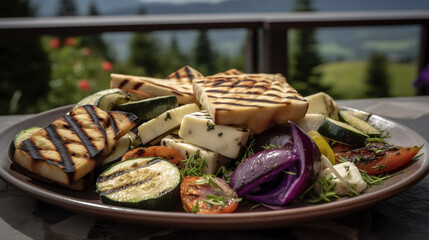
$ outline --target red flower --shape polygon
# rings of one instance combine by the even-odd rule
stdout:
[[[79,88],[84,91],[89,91],[91,88],[90,82],[85,79],[83,79],[79,81],[78,84],[78,88]]]
[[[112,63],[108,61],[104,61],[102,64],[102,68],[106,71],[111,71],[113,69],[113,65]]]
[[[51,48],[55,49],[59,47],[60,46],[60,42],[58,38],[53,38],[51,39],[49,44]]]
[[[75,43],[75,38],[71,37],[69,37],[64,40],[64,45],[71,46],[73,46]]]
[[[86,56],[90,56],[91,54],[91,49],[87,47],[86,47],[82,49],[83,55]]]

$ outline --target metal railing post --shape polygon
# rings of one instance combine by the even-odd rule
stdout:
[[[248,73],[254,73],[259,72],[258,65],[259,54],[258,49],[258,29],[256,28],[249,28],[248,30],[247,28],[247,33],[245,47],[245,67],[244,71]]]
[[[267,73],[280,73],[286,75],[288,67],[288,56],[287,52],[288,48],[287,43],[287,34],[288,28],[283,25],[279,25],[274,23],[266,23],[263,28],[261,32],[261,40],[259,44],[260,52],[261,52],[259,62],[259,71]]]
[[[429,62],[429,25],[428,25],[424,24],[426,25],[421,25],[420,29],[420,47],[418,63],[419,70],[421,70],[427,66],[428,66]]]

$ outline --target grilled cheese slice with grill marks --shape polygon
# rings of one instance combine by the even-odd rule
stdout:
[[[174,95],[177,97],[178,104],[198,103],[197,102],[193,93],[192,83],[190,78],[178,78],[162,79],[119,74],[111,74],[110,88],[118,88],[131,93],[142,95],[148,98],[152,97]]]
[[[188,79],[192,84],[193,79],[200,78],[204,77],[200,72],[193,68],[189,66],[185,66],[172,73],[166,78],[169,79]]]
[[[276,124],[281,124],[286,123],[290,120],[294,121],[302,118],[306,113],[308,106],[307,102],[293,87],[289,85],[284,77],[279,74],[241,74],[237,75],[223,74],[218,74],[207,77],[193,80],[193,87],[194,93],[197,99],[208,112],[216,124],[223,125],[243,125],[250,129],[255,133],[258,134]]]
[[[90,105],[86,105],[71,110],[70,113],[52,122],[46,127],[33,134],[31,137],[21,142],[14,154],[14,162],[34,174],[43,178],[65,185],[71,185],[89,173],[93,171],[103,158],[107,156],[115,143],[119,138],[134,127],[137,117],[132,114],[120,112],[107,112]]]

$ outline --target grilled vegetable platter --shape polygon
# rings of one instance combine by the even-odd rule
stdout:
[[[279,74],[247,74],[235,69],[209,76],[205,76],[189,66],[184,66],[164,79],[118,74],[111,74],[111,88],[90,95],[74,105],[62,116],[42,126],[33,126],[20,130],[12,140],[9,148],[10,168],[35,180],[76,192],[93,192],[104,205],[135,209],[183,212],[187,214],[221,214],[280,210],[357,198],[376,186],[382,189],[384,181],[405,173],[408,166],[418,161],[422,154],[423,143],[413,146],[391,144],[386,126],[369,113],[347,108],[340,108],[330,96],[322,92],[303,97]]]

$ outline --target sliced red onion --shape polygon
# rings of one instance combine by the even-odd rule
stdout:
[[[275,126],[257,135],[255,139],[255,144],[253,145],[253,149],[255,153],[259,152],[264,150],[264,146],[273,146],[270,148],[284,148],[289,149],[293,148],[293,141],[292,136],[291,129],[289,125],[275,125]]]
[[[230,186],[236,191],[239,196],[243,196],[251,191],[258,186],[263,183],[271,180],[280,172],[287,168],[294,161],[285,161],[285,159],[296,159],[296,156],[290,150],[276,149],[272,149],[259,152],[251,156],[241,163],[233,173],[230,182]]]
[[[234,172],[231,178],[230,186],[237,191],[238,195],[263,204],[282,206],[290,202],[300,195],[315,181],[320,170],[320,152],[312,139],[296,125],[291,121],[289,122],[293,138],[293,150],[284,149],[273,149],[261,151],[246,159]],[[276,183],[267,184],[271,181],[281,179]],[[285,139],[288,137],[280,137],[279,138]]]

